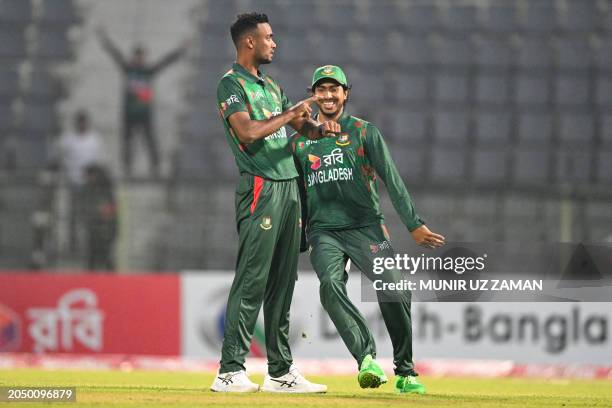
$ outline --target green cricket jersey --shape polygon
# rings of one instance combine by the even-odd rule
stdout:
[[[251,144],[242,144],[229,124],[229,116],[235,112],[244,111],[249,113],[251,120],[264,120],[282,113],[292,105],[278,84],[270,77],[259,72],[259,77],[253,75],[240,65],[234,62],[232,69],[225,74],[219,83],[217,91],[217,96],[219,107],[225,130],[227,140],[233,152],[240,173],[246,173],[272,180],[285,180],[299,177],[288,146],[288,138],[284,127],[272,134]]]
[[[342,130],[342,136],[312,141],[298,134],[292,135],[291,146],[305,186],[307,197],[308,230],[331,230],[355,228],[382,223],[384,218],[380,210],[376,181],[376,173],[380,176],[386,186],[393,204],[402,221],[410,231],[424,224],[416,213],[411,198],[397,170],[380,132],[373,124],[353,116],[344,113],[338,121]]]

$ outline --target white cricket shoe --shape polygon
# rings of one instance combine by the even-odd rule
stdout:
[[[259,385],[251,381],[244,370],[230,372],[217,375],[210,389],[215,392],[229,392],[244,393],[257,392],[259,389]]]
[[[312,383],[302,376],[296,367],[292,365],[288,373],[280,377],[274,378],[267,374],[265,377],[263,385],[261,390],[265,392],[290,393],[324,393],[328,390],[326,385]]]

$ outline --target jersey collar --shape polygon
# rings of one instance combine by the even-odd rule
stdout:
[[[256,76],[251,73],[247,70],[241,65],[235,62],[232,67],[233,71],[239,74],[251,82],[255,82],[264,85],[265,83],[264,78],[264,74],[260,71],[258,69],[258,72],[259,76]]]

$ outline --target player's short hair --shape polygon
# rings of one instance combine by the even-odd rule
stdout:
[[[267,15],[262,13],[252,12],[251,13],[239,14],[236,21],[232,25],[230,29],[233,42],[237,46],[240,39],[244,34],[253,30],[257,29],[257,25],[263,23],[270,23]]]

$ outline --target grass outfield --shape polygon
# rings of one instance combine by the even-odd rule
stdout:
[[[77,386],[77,406],[82,407],[208,407],[333,407],[385,407],[404,406],[461,408],[466,407],[612,407],[612,382],[604,380],[583,381],[518,379],[421,378],[428,389],[428,395],[400,395],[393,393],[393,387],[389,383],[376,390],[363,390],[358,387],[355,376],[309,377],[315,381],[327,384],[330,392],[323,395],[273,395],[265,393],[243,395],[211,393],[208,389],[214,375],[182,372],[149,372],[142,371],[126,372],[104,371],[49,371],[26,369],[14,370],[0,370],[0,386]],[[18,403],[14,404],[0,403],[0,407],[63,406],[72,406],[65,403]],[[263,380],[262,376],[253,375],[252,379],[260,384]]]

